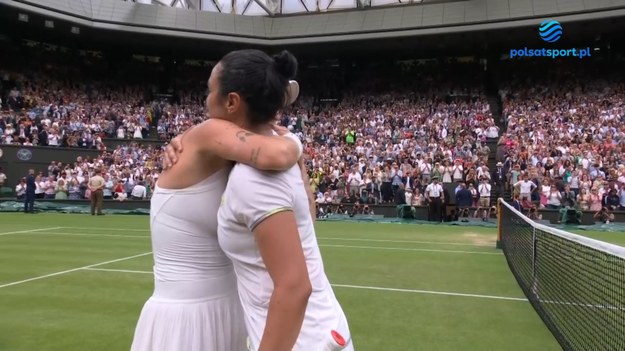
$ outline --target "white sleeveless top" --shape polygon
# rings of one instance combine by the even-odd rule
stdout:
[[[156,185],[151,201],[150,220],[154,261],[155,297],[170,299],[195,299],[216,298],[233,293],[234,275],[232,264],[219,245],[217,235],[217,213],[221,197],[226,186],[229,168],[224,168],[199,183],[185,189],[164,189]]]
[[[308,199],[299,168],[296,164],[286,172],[264,172],[242,164],[237,164],[231,172],[228,184],[222,200],[218,215],[219,228],[218,233],[221,246],[227,255],[232,259],[237,277],[239,294],[245,314],[246,326],[250,337],[251,350],[257,350],[263,334],[267,317],[269,301],[273,291],[273,283],[258,250],[253,232],[254,228],[266,218],[280,211],[292,210],[295,217],[312,287],[312,293],[309,299],[302,327],[293,351],[316,351],[341,348],[327,348],[333,341],[331,334],[333,329],[338,331],[346,341],[350,339],[349,329],[343,311],[334,294],[325,272],[309,209]]]

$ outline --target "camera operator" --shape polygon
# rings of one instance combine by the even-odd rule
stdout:
[[[349,213],[348,213],[350,217],[353,217],[358,214],[358,215],[363,213],[362,212],[363,210],[359,201],[356,201],[352,207],[349,211]]]
[[[614,213],[613,215],[611,206],[603,206],[596,214],[595,212],[594,219],[595,219],[607,224],[614,220]]]
[[[574,221],[577,223],[581,223],[582,212],[576,208],[577,202],[575,193],[571,189],[569,185],[565,185],[564,193],[563,191],[562,196],[562,200],[561,200],[563,207],[559,211],[559,218],[558,223],[568,223],[569,219],[568,217],[570,212],[573,212],[575,216]]]
[[[364,215],[374,215],[374,211],[373,210],[369,208],[368,204],[366,204],[363,206],[362,213]]]

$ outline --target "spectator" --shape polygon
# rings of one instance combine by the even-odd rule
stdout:
[[[407,204],[406,199],[406,194],[405,189],[403,183],[400,183],[398,191],[395,192],[395,197],[394,201],[397,206],[403,206]]]
[[[456,205],[458,209],[458,217],[469,217],[469,210],[473,204],[473,196],[470,190],[466,188],[466,183],[459,183],[460,189],[456,192]]]
[[[532,197],[532,193],[537,189],[537,185],[533,182],[528,179],[529,178],[527,174],[526,174],[522,176],[522,180],[517,182],[513,186],[514,190],[519,189],[520,198],[526,198],[531,199]]]
[[[7,177],[3,171],[2,167],[0,167],[0,188],[1,188],[5,185],[7,178]]]
[[[55,199],[64,200],[68,198],[67,191],[68,193],[68,188],[63,178],[60,178],[57,182],[54,190],[55,192],[54,197]]]
[[[482,209],[482,220],[486,221],[490,216],[490,211],[491,191],[492,187],[488,182],[488,178],[484,176],[481,178],[481,182],[478,188],[478,192],[480,197],[479,200],[479,205],[475,213],[475,217],[478,218],[478,214]],[[486,171],[484,174],[488,174]]]
[[[69,195],[68,199],[72,200],[76,200],[80,199],[80,195],[79,182],[76,178],[74,178],[69,181],[68,191]]]
[[[517,211],[522,212],[523,210],[523,208],[520,199],[519,201],[519,196],[518,194],[514,194],[513,198],[513,202],[512,205]]]
[[[620,198],[618,194],[616,189],[610,189],[608,193],[606,194],[605,199],[603,203],[606,207],[613,208],[618,208],[620,204]]]
[[[139,181],[133,188],[131,194],[131,198],[134,200],[143,200],[145,199],[147,195],[147,191],[143,181]]]
[[[108,200],[112,199],[113,197],[113,182],[111,179],[109,174],[104,174],[104,178],[103,199]]]
[[[17,200],[21,200],[24,201],[26,196],[27,187],[26,182],[26,178],[21,178],[20,181],[16,187],[15,191]]]
[[[598,188],[593,188],[591,189],[591,193],[589,196],[588,202],[590,211],[597,212],[601,210],[603,206],[602,207],[601,196],[600,197],[599,192]]]
[[[547,195],[547,208],[552,209],[560,209],[560,208],[562,204],[562,195],[555,185],[551,185],[549,192]]]
[[[501,162],[497,162],[496,166],[496,170],[494,170],[492,175],[491,176],[492,183],[496,186],[497,192],[497,196],[502,197],[502,196],[504,192],[506,176],[503,169],[503,163]]]

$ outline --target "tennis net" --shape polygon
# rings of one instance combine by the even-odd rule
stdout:
[[[499,212],[499,226],[501,246],[513,274],[532,305],[564,350],[625,350],[625,248],[577,235],[536,223],[500,199]]]

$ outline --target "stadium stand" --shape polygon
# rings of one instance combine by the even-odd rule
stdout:
[[[549,71],[534,63],[515,63],[515,70],[502,70],[513,73],[502,81],[500,93],[504,103],[504,112],[507,123],[507,131],[500,139],[497,153],[498,161],[503,162],[504,173],[508,174],[506,190],[522,193],[519,181],[525,176],[536,185],[536,191],[531,193],[531,199],[535,204],[528,202],[526,207],[537,206],[541,208],[561,209],[567,207],[596,212],[604,208],[615,210],[625,210],[625,127],[625,86],[623,82],[623,67],[621,62],[596,61],[591,63],[565,62]],[[564,196],[567,188],[572,192],[572,196]]]
[[[310,90],[296,104],[283,112],[280,122],[299,136],[305,143],[313,190],[317,193],[320,213],[350,212],[337,205],[360,203],[424,206],[424,188],[437,176],[448,193],[449,204],[455,205],[457,192],[464,186],[471,194],[471,208],[479,208],[479,199],[486,196],[493,205],[498,195],[511,200],[515,193],[522,197],[519,181],[526,176],[536,185],[523,206],[528,211],[533,208],[559,210],[570,207],[596,212],[607,206],[614,210],[625,209],[625,164],[623,148],[625,108],[621,66],[616,63],[568,64],[545,73],[543,67],[533,61],[514,63],[513,71],[504,60],[499,65],[498,90],[486,89],[488,78],[481,62],[462,63],[451,60],[396,61],[390,66],[363,66],[340,75],[323,73],[302,69],[302,86]],[[48,189],[56,189],[58,183],[45,178],[50,175],[62,178],[68,189],[59,191],[59,198],[76,197],[78,193],[69,191],[69,185],[80,186],[80,177],[87,177],[93,164],[105,165],[112,189],[123,181],[127,198],[135,183],[144,182],[149,192],[159,172],[160,146],[141,146],[131,140],[167,140],[206,118],[204,112],[205,80],[211,65],[188,66],[178,70],[176,95],[163,96],[153,93],[159,84],[151,75],[163,69],[157,64],[146,67],[133,62],[111,68],[92,58],[77,59],[69,65],[63,63],[63,53],[48,54],[44,50],[39,52],[37,64],[2,63],[2,110],[0,117],[1,144],[98,149],[103,152],[101,157],[41,174]],[[104,142],[108,138],[127,140],[127,144],[109,152]],[[400,186],[408,195],[405,200],[396,196]],[[9,179],[6,184],[18,186],[15,179]],[[574,196],[565,195],[569,187]]]

